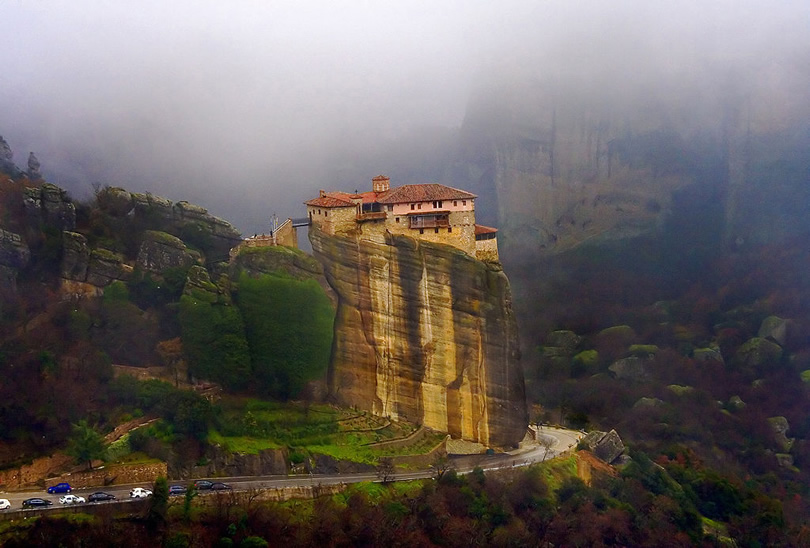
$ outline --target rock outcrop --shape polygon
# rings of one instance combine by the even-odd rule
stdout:
[[[609,464],[615,461],[624,451],[625,447],[619,435],[614,429],[607,433],[598,431],[591,432],[580,441],[580,447],[590,451],[602,460]]]
[[[182,240],[164,232],[154,231],[145,231],[137,258],[137,267],[144,271],[152,272],[160,274],[170,268],[185,268],[202,260],[199,253],[186,247]]]
[[[45,183],[37,188],[25,188],[24,205],[30,223],[35,226],[40,222],[44,222],[61,230],[71,231],[75,229],[76,223],[75,205],[68,199],[66,191],[55,185],[49,183]]]
[[[528,421],[523,374],[519,362],[518,333],[512,309],[509,281],[498,266],[485,264],[452,247],[419,241],[407,236],[386,234],[374,241],[347,236],[328,236],[313,226],[309,234],[315,256],[323,264],[327,280],[339,297],[329,378],[331,395],[340,404],[368,409],[378,415],[412,421],[464,439],[499,447],[514,446],[523,438]]]
[[[5,288],[14,291],[16,288],[16,281],[18,272],[27,265],[30,259],[30,251],[28,247],[22,239],[20,235],[6,230],[0,229],[0,288]]]

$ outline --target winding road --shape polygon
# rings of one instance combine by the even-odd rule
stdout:
[[[522,442],[520,448],[503,453],[487,455],[477,455],[449,456],[450,464],[459,473],[468,473],[478,466],[486,471],[521,467],[551,459],[574,447],[584,434],[580,432],[553,427],[533,425],[529,427],[535,432],[536,441]],[[287,487],[344,484],[374,481],[380,481],[377,473],[355,473],[348,474],[271,475],[263,476],[221,478],[216,479],[232,486],[235,491],[243,491],[253,489],[275,489]],[[0,497],[10,500],[11,508],[6,513],[21,509],[23,499],[38,497],[54,502],[47,510],[64,508],[58,501],[62,495],[49,495],[40,491],[19,491],[7,493],[0,493]],[[90,493],[102,491],[115,495],[117,499],[113,504],[129,501],[129,492],[134,487],[145,487],[151,489],[151,484],[131,484],[79,489],[74,489],[71,493],[87,498]],[[409,472],[396,471],[393,477],[394,481],[402,481],[429,478],[435,473],[428,469]],[[183,480],[171,483],[187,484],[194,480]]]

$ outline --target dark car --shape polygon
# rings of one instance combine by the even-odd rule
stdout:
[[[220,482],[215,482],[211,485],[210,489],[214,491],[231,490],[233,489],[230,485]]]
[[[199,490],[207,490],[211,489],[214,484],[214,483],[208,480],[197,480],[194,484],[196,489]]]
[[[71,493],[71,487],[69,483],[63,482],[52,486],[48,487],[47,491],[49,494],[62,493]]]
[[[28,498],[30,499],[25,499],[22,503],[23,508],[45,507],[49,506],[53,504],[53,502],[49,500],[40,498]]]
[[[169,488],[169,495],[178,495],[185,494],[187,490],[186,486],[180,485],[171,485]]]
[[[88,502],[99,502],[111,500],[115,500],[117,498],[113,495],[105,492],[96,492],[88,495]]]

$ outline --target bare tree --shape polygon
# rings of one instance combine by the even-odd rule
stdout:
[[[540,434],[538,441],[539,445],[543,448],[544,452],[543,453],[543,457],[542,461],[545,461],[550,450],[554,443],[554,439],[549,436]]]
[[[440,481],[446,473],[455,468],[446,454],[437,454],[431,464],[430,468],[433,478]]]
[[[385,484],[392,482],[395,478],[395,466],[391,457],[381,457],[378,459],[377,472],[377,477]]]

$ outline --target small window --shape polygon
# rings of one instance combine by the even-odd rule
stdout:
[[[438,206],[440,209],[443,205],[443,202],[442,201],[438,201]]]
[[[419,230],[420,234],[424,234],[424,229],[420,228]]]
[[[464,206],[468,205],[466,203],[466,200],[462,200],[462,205]]]
[[[396,223],[399,223],[400,222],[400,218],[398,217],[395,218]]]
[[[390,204],[386,207],[388,207],[388,211],[393,211],[393,206],[394,205]]]
[[[415,204],[410,204],[410,209],[413,210],[415,209]]]
[[[420,202],[417,206],[417,209],[421,210],[422,206],[422,205]]]
[[[325,210],[324,212],[324,216],[328,216],[328,211]]]
[[[452,227],[448,227],[448,233],[452,233]]]
[[[318,209],[318,214],[321,215],[321,211],[322,210]]]
[[[439,233],[439,229],[437,226],[435,229],[434,227],[434,231],[437,235]]]
[[[456,200],[454,200],[453,203],[454,207],[458,205],[458,201]]]

